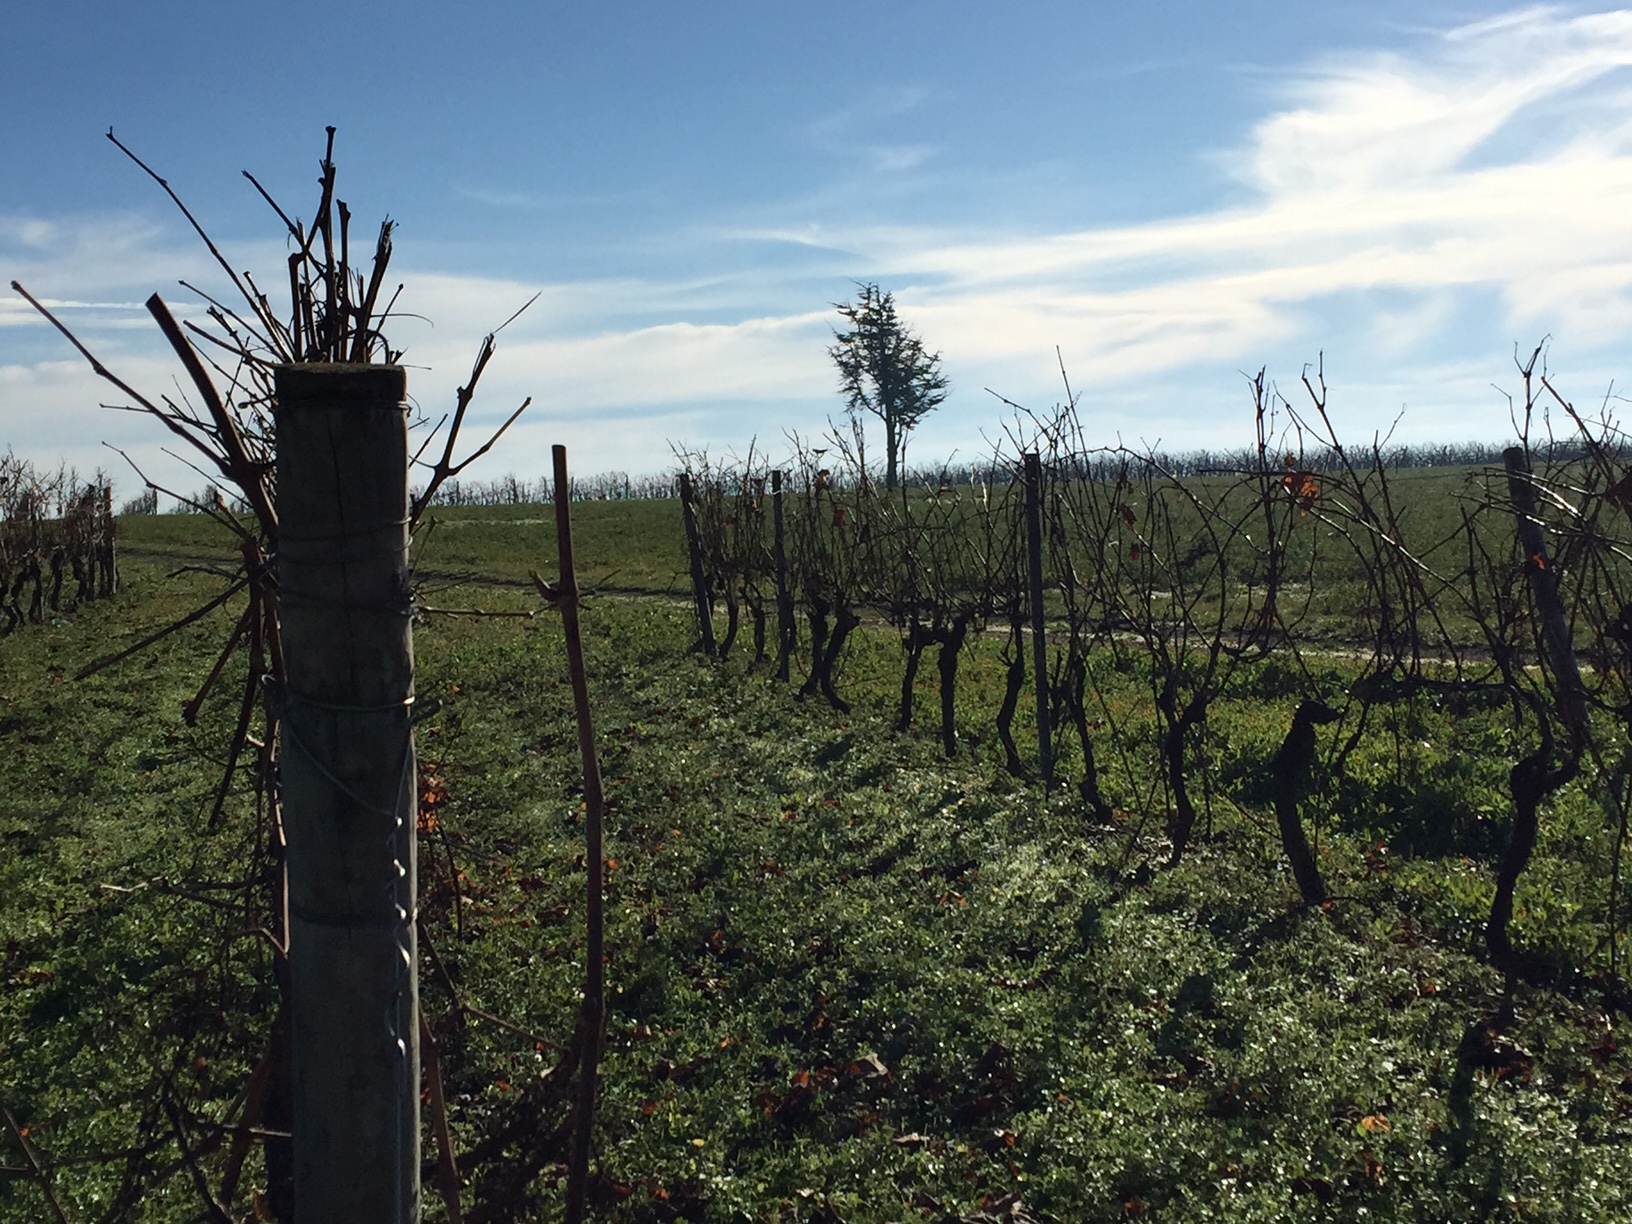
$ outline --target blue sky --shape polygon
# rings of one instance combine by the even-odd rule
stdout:
[[[1058,345],[1095,440],[1185,446],[1245,444],[1252,428],[1243,374],[1264,366],[1296,403],[1299,372],[1323,353],[1335,422],[1350,441],[1392,427],[1408,439],[1501,439],[1515,355],[1548,335],[1560,390],[1595,408],[1632,363],[1632,10],[1411,3],[930,4],[362,4],[24,3],[11,6],[0,54],[0,275],[53,302],[107,363],[143,389],[166,391],[176,372],[140,303],[153,290],[196,313],[178,279],[221,285],[181,217],[102,136],[109,126],[176,186],[235,264],[276,283],[284,247],[274,219],[238,173],[249,168],[292,213],[310,215],[325,123],[337,125],[341,192],[365,232],[387,214],[399,223],[394,268],[407,287],[393,342],[406,348],[412,394],[431,413],[450,403],[482,336],[537,291],[540,301],[504,334],[477,405],[493,421],[530,395],[536,407],[472,477],[542,473],[551,442],[567,442],[578,471],[662,469],[673,443],[720,453],[820,430],[841,408],[824,345],[854,281],[878,280],[943,361],[953,393],[912,441],[913,460],[980,453],[1005,416],[987,389],[1043,409],[1059,398]],[[163,457],[156,426],[97,406],[114,396],[9,292],[0,299],[0,443],[37,462],[117,467],[103,440],[122,446],[168,483],[199,484]]]

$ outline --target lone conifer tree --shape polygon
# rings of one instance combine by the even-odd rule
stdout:
[[[898,317],[892,295],[871,283],[859,285],[860,293],[855,303],[834,304],[849,325],[849,331],[835,331],[836,343],[828,350],[839,370],[848,410],[853,420],[862,410],[874,414],[884,423],[886,442],[886,490],[894,490],[898,480],[898,466],[907,434],[921,418],[944,400],[949,383],[939,369],[939,353],[926,353],[922,341]]]

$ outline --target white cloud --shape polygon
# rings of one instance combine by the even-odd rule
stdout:
[[[1534,7],[1453,30],[1415,59],[1396,54],[1334,59],[1315,66],[1293,89],[1292,106],[1262,122],[1240,160],[1245,181],[1275,196],[1346,189],[1367,192],[1432,181],[1455,170],[1526,108],[1632,63],[1632,15],[1623,11],[1563,19],[1555,10]]]
[[[129,403],[116,388],[96,376],[85,363],[75,360],[52,360],[29,365],[0,365],[0,449],[11,449],[41,467],[51,468],[62,462],[87,477],[99,468],[110,473],[124,496],[140,488],[140,480],[117,451],[123,451],[153,478],[185,492],[203,487],[204,479],[164,452],[168,448],[180,451],[176,439],[145,414],[115,410],[101,405]],[[118,362],[120,374],[135,385],[161,394],[174,388],[175,366],[161,357],[126,355]],[[199,461],[199,455],[186,453],[189,461]]]
[[[879,140],[880,129],[891,121],[919,110],[933,95],[929,89],[918,86],[879,86],[868,90],[846,105],[806,125],[805,136],[811,144],[821,151],[861,160],[870,172],[878,174],[898,174],[917,169],[930,160],[938,150],[931,144]]]
[[[1509,334],[1486,337],[1491,351],[1504,351],[1514,336],[1554,332],[1575,352],[1625,341],[1632,326],[1632,104],[1617,75],[1632,63],[1632,12],[1566,17],[1551,9],[1530,9],[1442,34],[1415,52],[1330,59],[1300,75],[1281,108],[1258,124],[1246,145],[1228,158],[1258,197],[1247,205],[1148,223],[1012,239],[962,235],[830,235],[830,243],[872,251],[907,313],[939,345],[965,363],[1032,356],[1036,368],[1020,387],[1046,386],[1054,342],[1093,379],[1132,380],[1171,370],[1270,359],[1289,343],[1366,346],[1393,360],[1410,351],[1400,327],[1364,328],[1359,336],[1308,337],[1322,302],[1345,295],[1417,295],[1417,305],[1388,307],[1410,329],[1455,324],[1454,292],[1495,293]],[[1514,136],[1511,132],[1543,106],[1558,139]]]

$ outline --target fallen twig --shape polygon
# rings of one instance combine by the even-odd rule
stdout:
[[[4,1117],[8,1127],[20,1145],[32,1173],[32,1179],[38,1183],[46,1196],[60,1224],[69,1224],[69,1218],[55,1192],[48,1173],[28,1137],[26,1130],[20,1126],[7,1106],[0,1102],[0,1116]]]

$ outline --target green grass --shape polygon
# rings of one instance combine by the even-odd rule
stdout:
[[[491,583],[530,586],[529,570],[551,571],[555,565],[554,509],[547,505],[431,508],[417,532],[413,561],[428,590],[442,589],[452,579],[473,575]],[[619,591],[662,592],[690,589],[678,502],[668,500],[576,502],[573,512],[574,534],[582,585]],[[234,560],[237,554],[227,533],[198,514],[127,517],[120,522],[120,545],[146,559],[154,554]]]
[[[715,666],[686,653],[695,629],[678,600],[592,599],[584,618],[608,798],[610,1023],[598,1147],[601,1212],[624,1221],[942,1221],[1014,1194],[1051,1221],[1622,1220],[1632,1218],[1632,1059],[1609,1038],[1590,977],[1601,969],[1610,841],[1601,804],[1577,785],[1551,803],[1514,926],[1521,944],[1586,972],[1558,992],[1521,989],[1506,1032],[1488,1033],[1501,985],[1479,952],[1515,743],[1498,710],[1453,714],[1425,700],[1380,718],[1342,775],[1317,775],[1309,807],[1334,905],[1303,911],[1275,839],[1262,777],[1306,679],[1260,669],[1222,698],[1209,727],[1213,832],[1177,870],[1159,871],[1161,822],[1144,677],[1105,665],[1095,678],[1116,824],[1093,827],[1067,787],[1046,798],[1003,773],[989,725],[1002,682],[995,641],[977,643],[960,679],[961,755],[947,762],[933,734],[934,668],[921,677],[920,732],[890,733],[900,649],[884,631],[860,633],[839,677],[853,714],[805,703],[737,657]],[[213,589],[207,577],[164,578],[141,545],[205,554],[194,518],[126,524],[128,595],[0,640],[0,1095],[36,1143],[75,1219],[98,1219],[124,1165],[90,1159],[169,1133],[155,1085],[169,1081],[191,1111],[219,1118],[261,1052],[275,999],[263,948],[231,913],[164,890],[232,878],[255,833],[247,796],[213,836],[203,826],[232,700],[217,695],[194,730],[178,717],[227,626],[231,609],[86,682],[61,678]],[[582,968],[581,795],[560,625],[544,614],[532,621],[428,617],[415,627],[422,709],[442,704],[418,729],[422,769],[448,792],[421,850],[423,904],[438,951],[464,1000],[550,1040],[569,1038]],[[456,1138],[464,1147],[553,1059],[549,1051],[477,1018],[460,1029],[441,981],[426,973],[423,1006],[445,1049]],[[591,572],[661,590],[680,570],[675,506],[575,507],[577,546]],[[513,581],[551,568],[553,548],[534,508],[488,508],[437,529],[420,567]],[[120,1218],[189,1221],[201,1206],[181,1171]],[[0,1172],[0,1220],[49,1218],[37,1186]],[[505,588],[436,593],[435,603],[531,609],[535,596]],[[546,1176],[533,1219],[559,1219],[560,1186]],[[16,1141],[0,1132],[0,1166],[22,1164]],[[153,1167],[176,1161],[174,1143],[159,1144]],[[1343,684],[1339,660],[1315,684]]]
[[[677,502],[664,500],[584,501],[573,505],[575,552],[582,558],[579,578],[582,585],[616,590],[658,592],[683,590],[689,584],[684,537]],[[474,572],[486,576],[527,583],[529,569],[551,572],[555,564],[554,508],[549,506],[433,508],[422,525],[415,555],[415,567],[430,574]]]

